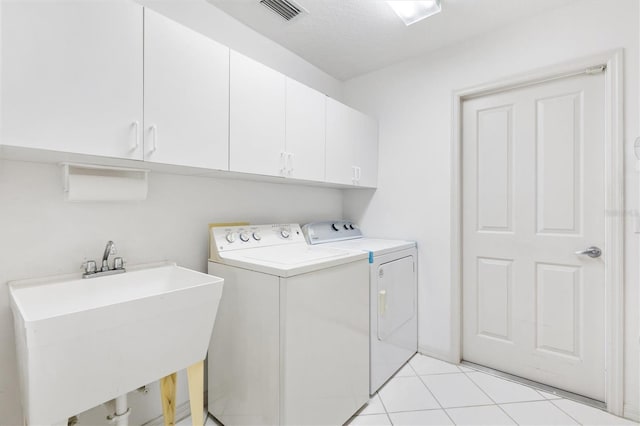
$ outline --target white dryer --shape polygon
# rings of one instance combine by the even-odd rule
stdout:
[[[370,393],[372,395],[417,352],[417,251],[416,242],[365,238],[357,225],[346,221],[335,221],[306,224],[302,228],[309,245],[364,251],[368,253],[370,289]]]
[[[307,244],[299,226],[295,224],[211,228],[211,258],[209,262],[209,273],[226,279],[209,350],[208,367],[208,410],[224,425],[336,425],[344,423],[369,400],[369,275],[366,253],[331,247],[312,247]]]

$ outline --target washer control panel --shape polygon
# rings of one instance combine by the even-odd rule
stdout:
[[[269,225],[253,225],[221,227],[212,227],[210,233],[210,242],[212,257],[214,252],[220,252],[241,249],[305,242],[305,239],[300,226],[297,224],[273,224]]]
[[[306,224],[302,228],[305,238],[309,244],[317,244],[338,241],[360,238],[363,238],[362,233],[358,226],[352,222],[348,221],[341,220],[337,221],[318,222]]]

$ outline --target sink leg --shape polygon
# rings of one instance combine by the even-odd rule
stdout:
[[[191,365],[187,369],[191,414],[193,426],[204,426],[204,420],[204,360]]]
[[[177,373],[173,373],[161,379],[160,378],[161,397],[163,410],[164,422],[165,426],[175,426],[175,414],[176,392]]]

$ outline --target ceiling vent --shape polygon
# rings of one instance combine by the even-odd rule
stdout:
[[[287,0],[260,0],[260,3],[267,8],[278,15],[286,21],[290,21],[297,17],[305,12],[305,11],[302,7],[291,1]]]

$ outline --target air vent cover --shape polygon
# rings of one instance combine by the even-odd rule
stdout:
[[[304,9],[300,6],[291,1],[287,0],[260,0],[260,3],[287,21],[290,21],[299,15],[304,13]]]

